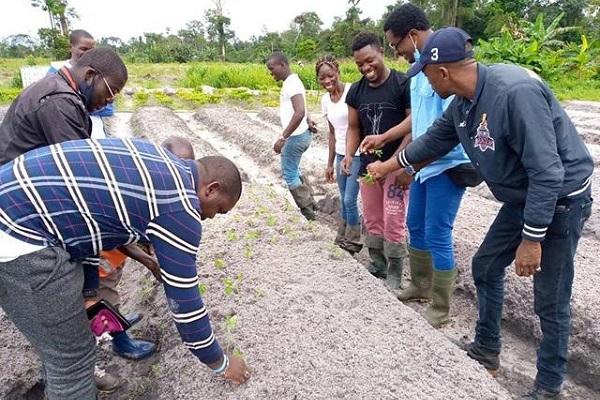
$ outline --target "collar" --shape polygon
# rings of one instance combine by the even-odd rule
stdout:
[[[79,92],[79,91],[75,82],[69,70],[66,66],[64,66],[59,69],[58,74],[64,79],[65,79],[70,86],[74,91]]]
[[[475,93],[472,100],[472,104],[475,105],[478,101],[478,100],[481,95],[486,80],[487,72],[488,67],[479,63],[477,65],[477,69],[478,75]]]

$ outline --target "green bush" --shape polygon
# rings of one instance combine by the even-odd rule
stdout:
[[[0,88],[0,104],[3,105],[7,105],[11,103],[20,93],[23,90],[20,88]]]
[[[139,91],[134,94],[133,98],[134,104],[136,108],[139,107],[143,106],[147,104],[150,97],[150,93],[143,91]]]

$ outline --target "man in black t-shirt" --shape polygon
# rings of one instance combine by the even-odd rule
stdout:
[[[363,77],[352,85],[346,100],[349,112],[349,124],[347,133],[346,154],[341,166],[346,173],[350,170],[352,159],[362,140],[368,135],[378,135],[399,128],[400,124],[410,113],[410,83],[405,74],[391,69],[384,64],[384,51],[378,36],[371,32],[365,31],[358,34],[354,39],[352,48],[354,60]],[[387,277],[387,282],[391,289],[398,289],[400,285],[403,261],[407,254],[406,245],[406,212],[409,192],[395,185],[396,171],[379,180],[373,181],[366,172],[366,165],[377,160],[385,161],[410,142],[410,135],[388,143],[378,152],[361,154],[360,189],[363,208],[364,225],[367,233],[364,242],[371,258],[370,272],[377,277]]]

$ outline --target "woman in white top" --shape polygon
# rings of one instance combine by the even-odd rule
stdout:
[[[348,125],[348,109],[346,103],[346,96],[351,85],[340,80],[339,64],[333,56],[326,56],[318,59],[316,65],[316,71],[318,82],[327,92],[322,97],[321,101],[322,111],[327,117],[329,128],[329,151],[328,164],[326,172],[326,178],[329,183],[333,183],[337,180],[340,192],[341,206],[341,219],[335,240],[335,244],[353,254],[362,250],[359,211],[357,201],[359,191],[358,176],[360,164],[357,152],[350,171],[340,171],[340,164],[345,155],[346,133]],[[334,161],[335,163],[335,177],[334,174]]]

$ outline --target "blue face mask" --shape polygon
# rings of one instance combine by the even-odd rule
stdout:
[[[415,62],[418,62],[420,60],[420,56],[421,54],[419,50],[415,48],[415,50],[413,54]]]
[[[93,111],[90,108],[93,95],[94,85],[92,80],[92,84],[88,84],[85,80],[81,83],[80,83],[78,88],[81,94],[84,96],[85,100],[85,106],[88,111]]]
[[[420,59],[420,56],[421,54],[416,45],[416,42],[411,38],[413,37],[409,35],[409,37],[415,49],[413,53],[415,63],[416,61],[417,63]]]

